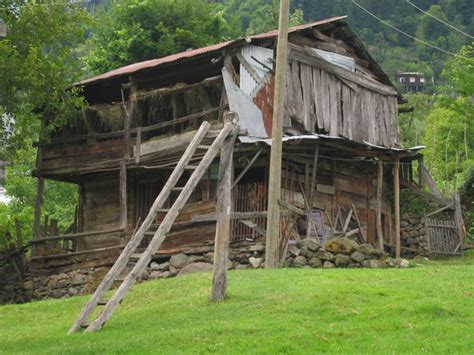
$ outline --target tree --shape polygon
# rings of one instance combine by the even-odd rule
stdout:
[[[428,115],[425,142],[428,146],[427,152],[428,162],[434,176],[439,181],[443,181],[447,187],[455,182],[459,185],[463,181],[456,181],[461,177],[464,170],[474,163],[474,126],[471,121],[474,116],[474,105],[472,99],[474,92],[474,86],[472,82],[474,75],[473,45],[463,47],[457,56],[448,61],[442,73],[446,81],[446,85],[440,89],[442,94],[437,96],[437,101]]]
[[[99,73],[132,63],[160,57],[192,48],[198,48],[218,42],[229,37],[231,32],[221,12],[212,12],[213,7],[204,0],[124,0],[123,2],[117,3],[108,11],[103,13],[99,19],[101,26],[94,32],[90,42],[92,49],[90,54],[86,59],[89,66],[93,71]]]
[[[32,146],[33,141],[37,140],[39,135],[46,139],[48,133],[45,128],[41,133],[41,120],[47,120],[51,129],[73,119],[76,112],[84,103],[79,90],[71,85],[81,77],[83,66],[76,52],[76,48],[85,41],[86,32],[92,23],[88,13],[76,6],[49,0],[41,2],[28,2],[12,1],[6,5],[0,17],[7,25],[9,30],[7,38],[0,41],[0,116],[2,120],[13,120],[13,128],[0,150],[2,157],[11,163],[7,169],[6,190],[12,199],[11,204],[0,206],[0,238],[4,243],[8,234],[12,235],[12,221],[17,218],[22,222],[24,236],[31,236],[36,181],[30,176],[35,165],[36,151]],[[44,208],[47,213],[63,222],[62,228],[66,227],[74,212],[72,207],[76,201],[76,194],[73,186],[56,182],[47,182]]]

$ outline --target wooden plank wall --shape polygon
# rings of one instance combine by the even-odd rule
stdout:
[[[287,93],[286,102],[287,118],[285,123],[286,127],[291,125],[290,117],[297,120],[307,131],[317,133],[325,132],[332,136],[342,136],[355,141],[361,142],[366,141],[371,143],[388,147],[394,147],[399,141],[397,110],[397,97],[380,94],[362,87],[354,83],[349,86],[334,75],[318,68],[294,60],[289,62],[287,74]]]
[[[64,145],[48,146],[43,149],[43,157],[41,168],[42,171],[46,171],[58,169],[70,169],[76,167],[80,167],[89,164],[99,164],[106,161],[115,160],[122,158],[124,153],[123,148],[123,139],[113,139],[113,140],[77,145]]]
[[[118,176],[111,175],[99,177],[85,181],[83,186],[84,194],[83,221],[83,227],[84,231],[98,231],[116,228],[120,228],[120,214],[119,187]],[[120,240],[117,236],[109,235],[99,236],[85,239],[83,247],[86,249],[91,249],[117,245],[119,244]]]
[[[333,162],[323,159],[318,163],[317,184],[317,190],[314,195],[313,202],[314,208],[320,208],[326,210],[327,214],[334,220],[338,207],[344,208],[347,212],[353,203],[356,208],[362,225],[367,225],[367,237],[369,242],[375,243],[377,237],[375,219],[377,202],[376,198],[377,180],[377,167],[365,163],[363,169],[360,163],[352,163],[335,161]],[[305,210],[304,196],[300,191],[305,190],[304,185],[305,181],[304,168],[301,163],[301,170],[291,177],[291,167],[289,176],[283,175],[282,185],[283,189],[282,196],[292,196],[290,203]],[[384,199],[382,205],[384,235],[388,244],[390,239],[390,231],[391,207],[390,202],[387,198],[388,194],[384,190]],[[311,161],[308,159],[306,169],[312,170]],[[384,182],[385,186],[389,186],[388,180]],[[325,215],[325,224],[329,223]],[[292,194],[287,190],[293,190]]]

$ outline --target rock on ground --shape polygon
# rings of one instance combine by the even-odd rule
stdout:
[[[337,238],[329,240],[325,243],[324,248],[327,251],[335,253],[339,253],[349,255],[353,253],[358,247],[358,243],[350,239],[344,237],[342,238]]]
[[[213,265],[209,263],[201,262],[195,262],[197,263],[192,263],[185,266],[179,271],[178,276],[197,272],[211,272],[213,268]]]

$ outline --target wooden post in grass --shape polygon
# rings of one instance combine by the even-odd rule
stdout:
[[[280,208],[279,203],[281,192],[281,176],[282,154],[282,137],[283,121],[285,98],[285,86],[287,62],[288,29],[289,9],[289,0],[280,0],[279,25],[276,64],[274,107],[272,122],[272,139],[270,163],[267,228],[266,239],[265,268],[277,268],[280,264],[279,246],[280,236]]]
[[[394,167],[393,172],[394,170],[394,192],[395,226],[395,255],[398,260],[400,257],[400,184],[399,180],[400,164],[400,159],[399,155],[396,155],[395,160]]]
[[[230,231],[231,222],[230,218],[231,210],[231,190],[233,175],[233,154],[235,139],[238,135],[233,135],[225,144],[221,150],[218,180],[217,197],[217,220],[214,251],[213,273],[212,288],[212,293],[211,297],[212,301],[220,301],[225,300],[227,288],[227,264],[230,235]]]

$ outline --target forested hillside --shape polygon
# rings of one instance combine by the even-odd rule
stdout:
[[[340,15],[348,15],[347,20],[362,39],[370,48],[375,57],[389,74],[393,74],[396,70],[411,71],[422,71],[426,74],[435,76],[435,82],[439,79],[443,64],[450,56],[439,51],[420,44],[408,37],[379,22],[349,0],[292,0],[292,12],[298,9],[302,9],[304,21],[312,21]],[[457,53],[463,45],[467,44],[473,39],[455,31],[432,18],[424,14],[404,0],[386,0],[382,1],[366,0],[357,0],[357,2],[372,13],[401,30],[409,34],[447,51]],[[252,33],[261,31],[266,26],[276,26],[276,7],[273,0],[217,0],[228,19],[236,22],[244,33]],[[413,0],[412,3],[440,19],[445,21],[469,34],[474,34],[474,15],[472,2],[467,0]]]

